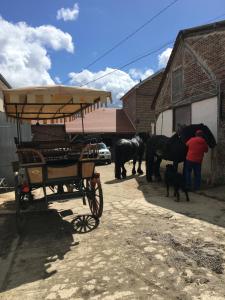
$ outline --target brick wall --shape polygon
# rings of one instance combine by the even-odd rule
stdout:
[[[186,104],[191,104],[193,102],[211,98],[215,96],[219,96],[220,102],[219,113],[218,140],[218,144],[213,153],[214,157],[213,163],[214,173],[213,171],[214,182],[225,182],[225,96],[225,28],[222,28],[213,30],[213,29],[197,33],[181,38],[174,54],[173,59],[170,63],[168,71],[158,96],[155,107],[156,114],[169,108],[174,108]],[[172,71],[178,67],[182,67],[183,73],[183,88],[181,93],[176,101],[172,101],[171,92],[171,83]]]
[[[155,114],[154,110],[151,109],[152,102],[155,96],[155,94],[157,90],[162,77],[163,72],[161,72],[153,76],[152,76],[150,80],[148,80],[139,86],[136,93],[137,94],[136,99],[136,115],[137,119],[136,122],[136,127],[138,132],[151,132],[151,123],[155,123]]]
[[[136,120],[136,91],[135,89],[129,93],[123,100],[123,109],[125,112],[125,113],[135,128]]]
[[[137,86],[126,95],[123,98],[123,108],[126,114],[133,124],[137,132],[151,132],[151,123],[155,123],[155,115],[154,110],[151,109],[151,105],[160,82],[163,73],[162,71],[154,75],[153,75],[148,79],[146,79]]]
[[[156,111],[159,112],[176,105],[176,103],[172,103],[171,94],[171,77],[172,71],[181,66],[183,70],[183,89],[182,93],[177,101],[178,105],[201,100],[217,94],[218,92],[218,85],[220,84],[223,100],[222,103],[222,112],[225,117],[225,104],[224,102],[225,86],[225,29],[222,30],[199,35],[188,37],[181,40],[177,49],[163,85],[158,96],[155,108]]]

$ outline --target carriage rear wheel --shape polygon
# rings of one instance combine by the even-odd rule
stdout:
[[[95,218],[99,218],[102,216],[103,208],[103,194],[101,184],[99,177],[93,177],[95,178],[86,179],[85,185],[85,189],[86,197],[87,197],[91,213]]]

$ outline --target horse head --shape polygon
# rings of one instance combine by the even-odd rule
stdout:
[[[146,143],[149,137],[150,136],[148,132],[140,132],[135,135],[135,136],[140,138],[144,144],[145,143]]]
[[[204,134],[204,137],[206,141],[210,148],[214,148],[216,145],[216,141],[214,136],[209,128],[205,125],[201,123],[199,124],[192,124],[184,127],[180,129],[179,134],[180,137],[185,144],[191,137],[194,137],[197,130],[202,130]]]

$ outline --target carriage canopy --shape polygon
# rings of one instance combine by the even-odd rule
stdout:
[[[26,87],[14,89],[3,89],[5,110],[8,117],[24,120],[30,122],[33,120],[47,122],[47,120],[52,120],[51,123],[58,122],[57,119],[71,120],[71,117],[79,116],[80,113],[84,111],[90,111],[101,106],[111,100],[111,93],[106,91],[69,86],[56,85],[52,86]]]

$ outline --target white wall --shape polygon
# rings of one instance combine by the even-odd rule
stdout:
[[[170,108],[170,110],[167,110],[159,114],[159,115],[156,122],[156,134],[159,135],[164,135],[169,137],[172,136],[173,132],[173,112]]]
[[[203,123],[209,127],[213,134],[217,142],[218,119],[218,101],[216,96],[212,98],[201,101],[193,103],[192,103],[191,107],[192,119],[192,123]],[[213,158],[214,154],[211,149],[210,149],[208,153],[204,156],[204,158],[202,166],[202,173],[205,175],[206,179],[211,180],[212,173],[214,168],[213,167]]]
[[[203,123],[209,127],[213,134],[217,142],[217,138],[218,118],[218,104],[217,97],[214,97],[209,99],[193,103],[192,103],[191,107],[192,119],[192,124],[199,123]]]
[[[3,93],[4,92],[0,91],[0,112],[4,112],[3,98]]]

